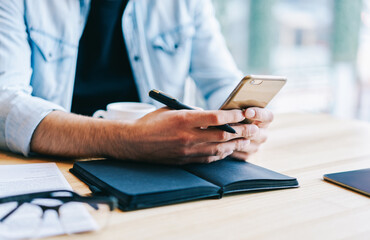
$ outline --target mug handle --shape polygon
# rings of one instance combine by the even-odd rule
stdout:
[[[107,118],[107,111],[101,110],[99,110],[95,112],[92,117],[95,118]]]

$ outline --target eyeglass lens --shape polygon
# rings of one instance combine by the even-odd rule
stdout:
[[[71,234],[102,229],[106,226],[111,212],[107,204],[97,204],[93,207],[86,203],[72,202],[64,203],[58,200],[52,199],[37,199],[29,203],[24,203],[21,206],[2,222],[0,222],[0,239],[25,239],[43,237],[60,234]],[[18,206],[16,202],[5,203],[0,205],[0,219]]]

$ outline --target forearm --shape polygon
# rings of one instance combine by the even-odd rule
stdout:
[[[113,156],[115,146],[118,141],[121,147],[120,151],[124,159],[125,150],[121,148],[126,145],[121,140],[126,138],[122,136],[125,132],[126,124],[121,122],[98,119],[58,111],[54,111],[46,116],[41,122],[34,132],[31,142],[31,151],[42,154],[50,155],[74,157],[90,157]]]
[[[244,152],[246,156],[257,149],[250,146],[252,141],[258,144],[264,140],[260,137],[259,128],[254,124],[237,124],[245,119],[243,112],[239,110],[194,111],[182,110],[175,111],[165,108],[161,108],[133,122],[112,121],[81,116],[60,111],[55,111],[47,115],[41,122],[36,129],[31,140],[31,151],[42,154],[75,157],[113,157],[119,159],[127,159],[162,163],[183,164],[194,162],[210,162],[222,159],[234,152]],[[208,126],[218,126],[224,124],[233,124],[236,134],[225,132]],[[252,119],[265,126],[268,121],[261,118],[265,115],[256,110]],[[242,159],[246,158],[243,154]]]

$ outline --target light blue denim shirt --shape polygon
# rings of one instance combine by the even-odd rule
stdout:
[[[79,41],[86,23],[90,4],[90,0],[0,0],[0,148],[27,155],[30,151],[30,144],[33,133],[40,122],[46,115],[55,110],[70,111],[73,91]],[[123,32],[141,101],[159,105],[148,98],[148,91],[153,88],[162,90],[181,100],[184,94],[185,81],[189,76],[193,79],[201,91],[211,109],[217,109],[238,82],[241,76],[227,48],[214,15],[211,0],[130,0],[122,17]]]

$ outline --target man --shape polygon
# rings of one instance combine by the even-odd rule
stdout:
[[[102,120],[80,115],[87,115],[113,101],[141,101],[156,104],[146,95],[151,88],[159,89],[181,99],[187,77],[193,78],[207,101],[209,108],[216,110],[242,77],[235,65],[226,47],[213,13],[210,0],[90,0],[45,0],[41,1],[25,0],[0,1],[0,148],[27,155],[34,153],[75,157],[108,156],[118,158],[179,164],[191,162],[212,162],[230,155],[244,160],[266,140],[265,129],[272,120],[272,113],[264,109],[252,108],[247,110],[217,111],[176,111],[162,108],[134,122]],[[238,134],[232,134],[213,128],[204,128],[231,122]],[[238,123],[246,117],[254,120],[254,124],[243,125]]]

